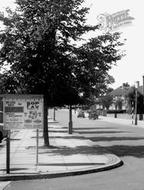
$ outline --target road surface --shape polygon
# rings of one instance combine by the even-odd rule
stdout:
[[[74,115],[73,120],[74,132],[79,133],[84,136],[96,143],[95,144],[96,148],[102,149],[106,149],[110,152],[115,154],[123,160],[124,164],[123,166],[112,170],[105,171],[98,173],[89,174],[69,177],[56,178],[52,179],[32,180],[12,182],[4,189],[7,190],[67,190],[144,190],[144,129],[135,126],[131,127],[118,124],[108,123],[101,120],[90,120],[86,118],[77,118]],[[68,126],[68,111],[58,110],[60,111],[56,111],[56,119],[62,123],[64,127]]]

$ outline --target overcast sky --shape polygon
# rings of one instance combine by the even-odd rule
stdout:
[[[120,27],[115,31],[122,32],[122,39],[126,38],[127,40],[125,45],[124,48],[126,51],[126,55],[122,60],[117,63],[117,66],[114,66],[110,73],[115,79],[115,83],[111,87],[115,88],[119,86],[123,83],[127,82],[131,85],[132,85],[137,81],[139,80],[142,85],[142,77],[144,74],[144,50],[143,46],[144,42],[144,24],[143,19],[144,17],[143,4],[142,0],[118,0],[120,1],[112,0],[85,0],[87,6],[90,7],[90,12],[88,16],[87,15],[88,21],[88,23],[93,24],[99,23],[98,22],[97,17],[101,14],[105,13],[110,14],[117,13],[117,12],[129,9],[130,10],[129,12],[130,16],[134,17],[132,24],[124,27]],[[1,9],[7,6],[13,6],[13,4],[14,0],[0,0],[0,11]]]

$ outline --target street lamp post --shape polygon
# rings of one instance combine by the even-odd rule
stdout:
[[[137,81],[136,84],[137,84],[135,88],[135,125],[137,125],[137,110],[138,96],[138,91],[139,81]]]
[[[135,125],[137,125],[137,88],[135,88]]]

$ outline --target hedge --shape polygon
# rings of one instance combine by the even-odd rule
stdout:
[[[122,113],[126,113],[126,110],[107,110],[107,113],[111,114],[115,114],[115,113],[119,114]]]

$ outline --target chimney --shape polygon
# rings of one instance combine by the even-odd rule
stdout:
[[[140,84],[140,82],[138,81],[136,81],[136,88],[139,88]]]

